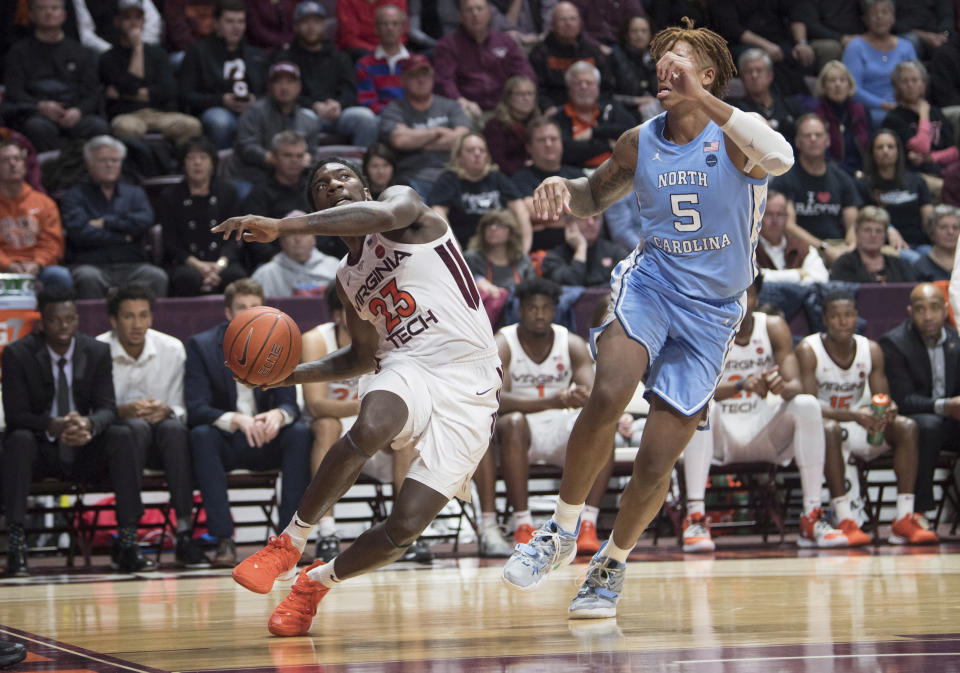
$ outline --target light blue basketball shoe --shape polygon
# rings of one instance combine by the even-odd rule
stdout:
[[[599,551],[593,556],[587,569],[586,578],[569,606],[568,615],[570,619],[599,619],[615,617],[618,602],[624,585],[626,564],[607,557],[604,552],[608,542],[604,542]]]
[[[537,529],[529,543],[516,545],[514,552],[503,568],[502,579],[508,586],[521,591],[530,591],[536,588],[550,572],[573,561],[577,553],[577,540],[580,524],[579,519],[575,532],[567,532],[551,519]]]

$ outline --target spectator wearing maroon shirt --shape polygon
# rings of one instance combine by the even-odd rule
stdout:
[[[165,24],[167,44],[173,52],[183,52],[196,41],[210,35],[214,31],[215,18],[214,13],[216,0],[165,0],[163,14]]]
[[[294,32],[294,9],[297,4],[297,0],[246,0],[247,37],[250,43],[258,47],[269,50],[287,46],[292,41]]]
[[[625,23],[633,16],[646,16],[642,0],[572,0],[577,6],[584,21],[583,30],[588,37],[603,45],[603,51],[605,55],[611,54],[611,47],[617,42],[620,28]]]
[[[436,91],[439,95],[458,101],[472,118],[479,118],[483,110],[492,110],[498,102],[507,79],[514,75],[524,75],[536,82],[536,76],[521,47],[511,38],[505,34],[491,30],[491,9],[487,0],[460,0],[460,27],[454,32],[441,38],[437,43],[435,51]]]
[[[507,176],[511,176],[529,161],[530,156],[526,150],[527,134],[527,125],[541,115],[536,100],[537,93],[535,83],[522,75],[509,78],[504,86],[502,99],[495,108],[484,128],[484,132],[493,160]]]

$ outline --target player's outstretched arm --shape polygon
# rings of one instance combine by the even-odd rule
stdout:
[[[567,179],[554,176],[547,179],[537,187],[532,198],[534,210],[538,219],[557,221],[564,212],[583,218],[600,213],[630,192],[637,161],[637,127],[623,133],[615,144],[612,155],[588,178]]]
[[[351,336],[352,343],[312,362],[300,364],[282,385],[334,381],[356,377],[374,370],[375,366],[375,355],[379,342],[379,335],[372,324],[360,318],[338,280],[337,291],[343,305],[348,330]]]
[[[211,233],[223,233],[225,240],[235,233],[237,238],[247,242],[271,242],[280,236],[302,234],[351,237],[402,229],[417,224],[440,236],[445,229],[446,223],[429,209],[414,190],[405,186],[393,186],[384,191],[377,201],[368,200],[347,203],[305,215],[280,219],[249,215],[231,218],[211,228]]]

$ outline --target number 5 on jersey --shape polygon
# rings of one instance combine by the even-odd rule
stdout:
[[[689,222],[675,219],[674,224],[675,229],[680,232],[692,232],[700,230],[702,226],[699,210],[683,206],[690,204],[697,205],[699,202],[699,197],[697,193],[691,193],[687,194],[670,194],[671,208],[673,215],[679,218],[690,218]]]

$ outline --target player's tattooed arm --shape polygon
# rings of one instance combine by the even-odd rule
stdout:
[[[638,157],[638,128],[634,127],[619,137],[614,147],[612,156],[599,167],[585,182],[589,192],[590,211],[581,213],[578,207],[578,196],[572,189],[571,209],[574,214],[582,217],[601,212],[628,194],[632,188]],[[581,199],[586,202],[587,196],[583,195]]]

